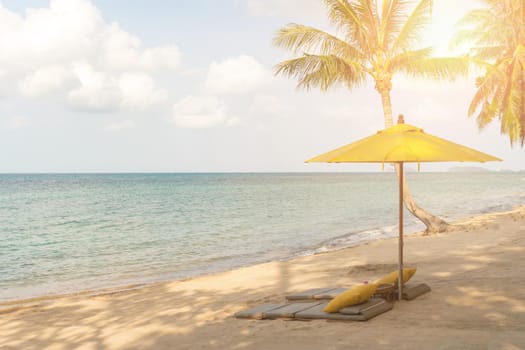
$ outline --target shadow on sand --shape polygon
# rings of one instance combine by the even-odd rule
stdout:
[[[521,237],[491,245],[461,247],[431,255],[423,249],[408,254],[407,259],[419,267],[416,280],[431,285],[433,291],[412,301],[396,302],[393,310],[364,323],[356,322],[349,323],[318,321],[309,322],[276,320],[272,321],[237,320],[231,316],[239,310],[265,302],[282,302],[286,293],[306,288],[327,286],[327,276],[333,276],[333,286],[340,286],[378,277],[396,267],[396,254],[379,258],[360,258],[352,256],[353,249],[338,253],[348,255],[343,266],[340,261],[319,264],[320,256],[303,258],[296,262],[275,262],[191,280],[150,285],[139,289],[91,296],[71,297],[47,300],[36,306],[0,314],[0,349],[277,349],[357,349],[361,348],[410,349],[525,349],[525,295],[522,288],[525,275],[525,236]]]

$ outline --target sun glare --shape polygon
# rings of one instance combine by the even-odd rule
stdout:
[[[440,0],[434,2],[431,21],[423,35],[423,44],[426,46],[433,46],[435,55],[445,55],[453,53],[449,46],[449,44],[457,29],[456,26],[457,22],[469,11],[476,7],[476,2],[472,0],[459,2],[452,0]]]

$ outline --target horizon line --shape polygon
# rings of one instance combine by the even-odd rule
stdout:
[[[93,175],[146,174],[337,174],[354,173],[358,174],[375,173],[395,173],[395,171],[386,169],[383,171],[350,171],[346,170],[338,171],[83,171],[79,172],[69,171],[15,172],[0,172],[0,175]],[[495,170],[482,168],[478,169],[464,170],[450,168],[452,169],[427,171],[423,170],[419,171],[410,168],[410,173],[445,173],[449,172],[456,173],[482,173],[491,172],[493,173],[508,172],[512,173],[525,172],[525,169],[516,170],[508,169]]]

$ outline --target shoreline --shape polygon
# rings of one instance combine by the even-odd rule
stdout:
[[[68,294],[123,286],[185,279],[276,260],[282,261],[323,251],[333,251],[374,239],[397,235],[397,218],[392,210],[397,192],[389,176],[357,176],[329,174],[328,178],[287,174],[287,176],[257,176],[189,177],[185,179],[131,176],[128,180],[118,176],[113,179],[123,184],[116,186],[107,177],[93,176],[86,180],[74,175],[68,180],[37,180],[31,177],[20,180],[15,176],[8,185],[14,196],[12,203],[6,203],[2,224],[6,229],[5,250],[1,257],[5,272],[0,283],[0,302],[54,295]],[[525,194],[520,191],[523,176],[483,175],[473,180],[470,176],[442,175],[420,174],[414,184],[424,207],[452,223],[459,218],[490,211],[503,211],[525,202]],[[24,207],[24,187],[35,186],[35,199],[29,207]],[[408,214],[404,231],[416,232],[425,228]],[[262,210],[253,205],[254,201],[264,201],[266,207]],[[194,193],[194,187],[205,184],[204,190]],[[367,186],[378,186],[381,190],[372,192]],[[287,201],[274,200],[274,192]],[[131,193],[134,200],[121,201]],[[213,198],[221,199],[216,210]],[[39,211],[47,207],[45,216]],[[82,205],[78,205],[78,198],[83,198]],[[65,214],[62,205],[68,208]]]
[[[347,287],[380,277],[397,269],[397,239],[384,239],[341,250],[300,257],[289,261],[275,261],[184,280],[156,283],[125,290],[121,289],[99,290],[97,294],[80,294],[36,300],[31,304],[14,306],[0,314],[1,347],[12,350],[67,349],[193,349],[197,348],[255,350],[300,348],[304,350],[361,348],[378,349],[493,349],[512,350],[525,348],[525,297],[522,293],[525,283],[525,206],[521,205],[512,210],[469,217],[455,222],[452,230],[432,235],[416,234],[405,238],[405,266],[418,268],[410,283],[427,283],[433,290],[411,301],[394,301],[393,309],[366,322],[345,322],[265,320],[242,320],[232,317],[236,312],[265,303],[283,303],[287,294],[320,287]]]
[[[143,289],[167,284],[184,282],[207,277],[272,263],[292,263],[299,258],[315,256],[350,250],[359,247],[363,247],[375,242],[397,240],[397,230],[396,235],[392,237],[382,237],[358,242],[354,245],[337,247],[324,251],[317,248],[312,248],[307,250],[303,253],[299,253],[286,258],[264,261],[253,264],[239,266],[228,269],[199,274],[183,278],[159,280],[150,282],[126,284],[120,285],[74,291],[66,293],[48,294],[33,297],[0,301],[0,315],[20,310],[41,306],[48,303],[67,298],[87,298],[131,292]],[[449,228],[446,232],[430,234],[420,231],[405,233],[405,238],[423,236],[433,236],[452,233],[463,230],[469,231],[476,228],[482,227],[487,228],[486,220],[494,217],[507,216],[511,216],[515,214],[525,213],[525,204],[515,206],[510,210],[482,213],[452,221]],[[331,240],[336,240],[341,237],[336,237]],[[365,232],[376,229],[360,231]],[[320,245],[322,248],[325,242]]]

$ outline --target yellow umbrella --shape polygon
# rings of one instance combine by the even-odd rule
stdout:
[[[428,162],[469,161],[476,162],[501,161],[501,159],[426,133],[421,129],[405,123],[400,115],[398,124],[390,128],[380,131],[373,135],[307,160],[306,162],[321,162],[338,163],[342,162],[385,163],[396,163],[400,165],[399,180],[399,271],[398,276],[399,300],[402,296],[403,242],[403,179],[404,175],[403,166],[404,162]]]

